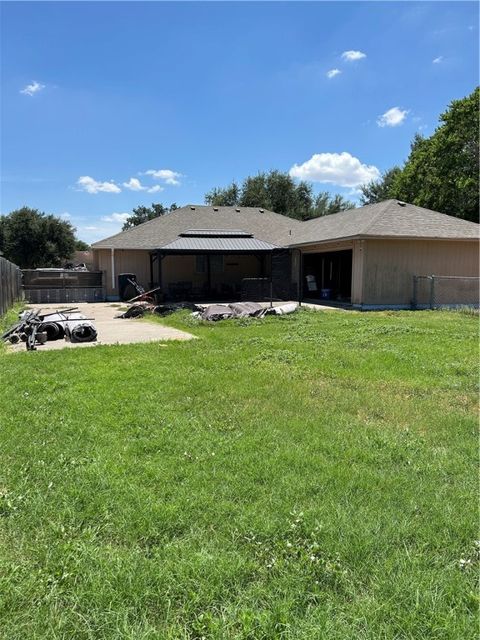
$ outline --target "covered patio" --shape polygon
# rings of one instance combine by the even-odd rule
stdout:
[[[278,247],[270,243],[254,238],[253,234],[242,230],[200,229],[192,229],[181,233],[177,239],[162,247],[150,252],[150,280],[152,285],[161,287],[162,298],[166,300],[227,300],[240,299],[243,287],[250,282],[258,281],[264,291],[267,284],[271,281],[273,253]]]

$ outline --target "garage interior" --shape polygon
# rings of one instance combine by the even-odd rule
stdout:
[[[352,288],[352,249],[316,253],[303,253],[303,299],[318,300],[341,304],[350,304]]]

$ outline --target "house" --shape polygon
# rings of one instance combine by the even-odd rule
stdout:
[[[455,276],[463,279],[450,282],[444,304],[457,304],[471,302],[463,296],[478,298],[479,254],[479,225],[474,223],[395,200],[386,201],[306,221],[299,221],[262,208],[240,207],[187,206],[93,244],[95,268],[105,272],[107,299],[118,299],[118,274],[133,272],[145,287],[161,286],[165,298],[236,298],[246,288],[254,298],[255,285],[265,291],[265,282],[270,283],[274,297],[286,299],[326,299],[338,303],[350,303],[356,308],[410,308],[412,301],[414,276]]]

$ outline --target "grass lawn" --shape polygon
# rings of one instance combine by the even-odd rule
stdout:
[[[296,315],[255,321],[229,321],[210,326],[195,323],[181,313],[165,322],[194,332],[200,340],[0,355],[1,396],[0,489],[0,637],[7,639],[217,639],[327,639],[476,639],[478,602],[477,442],[478,318],[451,312],[354,313],[305,311]]]

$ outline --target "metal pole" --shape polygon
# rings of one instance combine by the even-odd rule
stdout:
[[[431,275],[433,276],[430,276],[430,309],[434,309],[435,300],[434,296],[434,292],[435,280],[434,281],[435,276]]]
[[[273,250],[270,254],[270,308],[274,307],[273,306]]]
[[[413,294],[412,305],[412,309],[415,310],[417,309],[417,300],[418,292],[417,294],[418,286],[418,278],[414,274],[413,279]]]
[[[299,254],[298,277],[298,298],[299,306],[301,306],[303,297],[303,254],[301,250],[302,249],[298,249]]]

